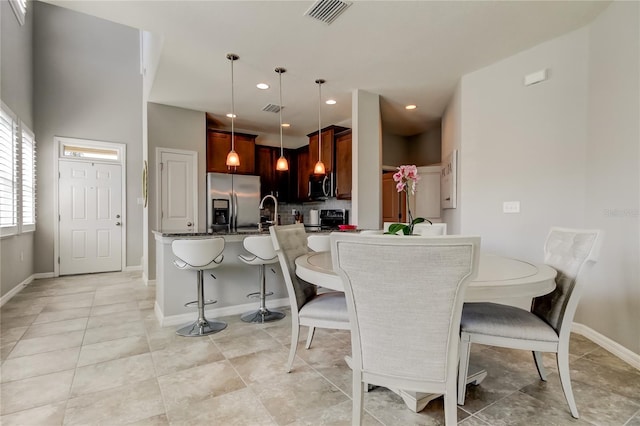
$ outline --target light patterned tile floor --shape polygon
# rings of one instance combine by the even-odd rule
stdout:
[[[198,338],[177,337],[174,327],[160,328],[153,313],[154,289],[145,286],[138,273],[108,273],[34,281],[0,309],[0,425],[38,426],[103,424],[110,425],[349,425],[351,416],[351,376],[343,357],[350,353],[349,332],[318,329],[311,350],[303,349],[307,330],[302,330],[293,371],[288,375],[284,370],[289,348],[290,318],[263,325],[242,323],[237,316],[225,318],[229,328],[215,335]],[[578,420],[571,418],[558,379],[553,356],[544,355],[549,374],[548,382],[540,382],[530,353],[473,345],[471,361],[486,368],[489,374],[480,386],[468,386],[466,404],[458,408],[458,421],[464,425],[611,425],[640,426],[640,372],[579,335],[571,336],[571,370],[575,397],[582,417]],[[420,414],[409,411],[399,396],[384,388],[374,388],[365,395],[364,425],[440,425],[444,420],[442,398],[432,401]]]

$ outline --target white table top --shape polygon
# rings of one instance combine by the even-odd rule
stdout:
[[[491,254],[481,253],[478,275],[470,284],[466,292],[465,301],[490,301],[502,298],[534,297],[546,294],[554,290],[555,284],[556,271],[548,265],[540,264],[534,264],[519,260]],[[296,274],[305,281],[331,289],[340,291],[344,290],[343,284],[340,278],[333,270],[330,252],[313,252],[296,258]]]

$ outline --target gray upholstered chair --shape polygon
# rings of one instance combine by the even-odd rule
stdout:
[[[313,336],[315,327],[338,329],[350,329],[350,324],[343,292],[332,291],[318,294],[316,285],[307,282],[297,277],[295,270],[295,259],[309,252],[307,245],[307,236],[302,223],[293,225],[275,226],[269,227],[274,247],[278,256],[290,300],[292,329],[291,338],[291,347],[287,367],[287,372],[291,371],[295,356],[299,334],[300,326],[309,326],[309,331],[306,346],[309,350]]]
[[[435,237],[344,234],[335,233],[331,235],[333,267],[343,280],[351,325],[352,357],[348,362],[353,371],[353,424],[360,424],[362,417],[364,383],[409,391],[444,394],[446,425],[457,424],[456,383],[458,362],[459,324],[466,286],[477,274],[480,237]]]
[[[509,306],[492,303],[469,303],[464,305],[461,323],[460,365],[458,383],[458,404],[464,404],[471,342],[480,344],[532,351],[540,378],[546,382],[546,374],[543,365],[541,352],[554,352],[556,356],[561,385],[573,417],[578,418],[578,412],[572,391],[569,370],[569,345],[571,326],[580,295],[584,276],[588,269],[596,262],[602,238],[600,230],[580,230],[554,227],[550,231],[544,245],[544,262],[557,270],[556,289],[549,294],[533,299],[531,311]]]

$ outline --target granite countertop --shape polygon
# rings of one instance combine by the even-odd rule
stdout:
[[[270,235],[268,228],[261,231],[256,228],[243,228],[236,231],[230,232],[225,231],[208,233],[202,232],[172,232],[152,231],[156,237],[178,238],[185,237],[232,237],[241,238],[246,236],[261,235]],[[327,234],[333,232],[333,230],[311,230],[307,229],[307,233],[312,234]]]

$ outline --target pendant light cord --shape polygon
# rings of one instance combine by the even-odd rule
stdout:
[[[282,110],[283,106],[282,101],[282,75],[283,69],[278,69],[279,79],[279,92],[280,106],[279,110],[280,128],[280,137],[281,153],[281,157],[283,157],[283,138],[282,117]]]
[[[318,161],[321,162],[321,106],[322,102],[321,93],[321,87],[323,82],[322,80],[318,80],[319,92],[319,103],[318,118],[319,126],[318,124],[319,129],[318,138],[318,148],[319,154]]]
[[[231,122],[231,141],[232,143],[231,150],[235,152],[234,139],[235,139],[234,134],[234,120],[235,116],[234,93],[234,69],[233,71],[234,65],[235,57],[230,57],[231,65],[231,99],[232,103]]]

